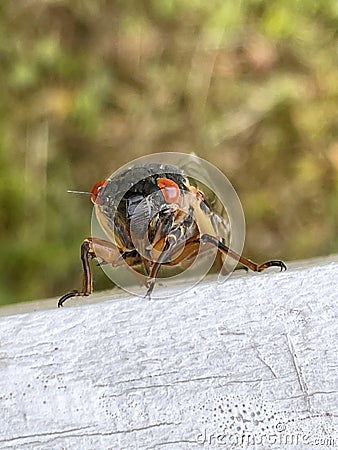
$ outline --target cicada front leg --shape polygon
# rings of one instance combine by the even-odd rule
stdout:
[[[83,285],[81,291],[75,290],[63,295],[58,302],[58,307],[62,307],[65,301],[76,296],[89,296],[92,292],[92,273],[90,265],[90,259],[99,258],[104,263],[111,264],[114,266],[122,265],[124,261],[123,255],[115,244],[105,240],[97,238],[89,237],[82,242],[81,249],[81,259],[83,270]]]
[[[176,238],[170,234],[161,240],[164,245],[160,251],[161,252],[159,256],[156,261],[151,264],[147,281],[147,292],[145,298],[150,299],[152,291],[153,291],[158,273],[160,268],[164,264],[170,250],[176,242]]]

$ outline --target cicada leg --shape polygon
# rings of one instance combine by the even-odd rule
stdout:
[[[162,242],[164,244],[160,255],[155,262],[151,265],[147,282],[148,289],[145,297],[149,299],[154,288],[157,276],[160,268],[164,264],[169,251],[173,248],[177,241],[177,237],[169,233]]]
[[[58,302],[58,307],[62,307],[65,301],[76,296],[89,296],[92,292],[92,273],[89,260],[95,257],[99,258],[105,263],[111,264],[114,266],[122,265],[124,260],[123,256],[117,246],[110,242],[102,239],[89,237],[82,242],[81,249],[81,258],[83,270],[83,283],[82,290],[80,291],[75,290],[62,296]]]
[[[223,259],[224,253],[223,253],[219,250],[218,250],[216,255],[215,262],[215,266],[218,272],[219,272],[224,276],[230,275],[229,274],[229,272],[224,265],[224,261]],[[248,267],[245,266],[241,264],[238,264],[235,268],[234,270],[245,270],[246,272],[249,270]]]
[[[194,236],[185,242],[180,243],[181,248],[183,248],[178,256],[168,260],[167,259],[168,254],[172,251],[177,250],[176,244],[180,242],[182,230],[177,228],[176,234],[169,234],[160,242],[155,247],[161,252],[156,262],[153,263],[148,271],[149,274],[147,284],[148,289],[145,297],[149,299],[154,288],[158,272],[162,265],[171,266],[181,265],[186,268],[190,266],[198,254],[200,249],[200,244],[198,236]]]
[[[240,265],[237,267],[240,269],[250,270],[260,272],[270,267],[278,267],[282,270],[286,270],[287,267],[283,261],[277,260],[268,261],[262,264],[258,264],[240,255],[228,247],[221,241],[212,235],[204,234],[199,237],[196,236],[187,241],[184,250],[179,257],[169,262],[165,262],[166,257],[175,244],[174,240],[171,243],[168,239],[171,235],[167,236],[166,241],[161,254],[157,261],[152,265],[147,283],[148,289],[145,297],[149,299],[153,290],[159,270],[162,264],[167,265],[173,265],[180,264],[183,262],[189,262],[196,257],[200,243],[204,244],[208,244],[217,248],[221,252],[239,261]]]
[[[238,254],[232,250],[217,238],[213,236],[206,234],[200,235],[200,243],[208,243],[213,245],[218,248],[221,252],[230,256],[237,260],[245,267],[253,271],[260,272],[264,270],[269,267],[278,267],[282,270],[286,270],[288,268],[283,261],[277,260],[268,261],[262,264],[258,264]]]

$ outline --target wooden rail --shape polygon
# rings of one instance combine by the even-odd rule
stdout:
[[[87,299],[70,301],[63,309],[56,309],[56,299],[2,309],[0,323],[0,449],[7,449],[117,449],[280,448],[333,448],[338,445],[337,427],[338,401],[337,371],[338,367],[337,335],[338,255],[329,258],[291,264],[288,271],[257,274],[236,273],[225,284],[219,284],[211,276],[187,292],[179,293],[179,286],[172,287],[169,298],[151,301],[126,295],[117,290]]]

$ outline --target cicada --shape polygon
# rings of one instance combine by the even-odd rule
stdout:
[[[93,292],[90,259],[97,258],[100,264],[109,264],[116,268],[124,264],[136,271],[145,273],[147,289],[146,297],[150,298],[161,267],[170,266],[186,267],[193,262],[199,251],[206,252],[212,248],[216,250],[219,262],[222,254],[233,258],[247,270],[259,272],[274,266],[286,271],[286,266],[283,261],[273,260],[258,264],[232,250],[226,237],[227,229],[224,219],[215,209],[213,204],[200,188],[191,182],[182,169],[174,165],[161,163],[135,164],[118,172],[115,176],[100,181],[93,186],[90,193],[98,220],[108,239],[93,237],[84,238],[81,248],[81,258],[83,270],[83,285],[81,291],[75,290],[66,294],[60,298],[57,306],[61,307],[67,299],[77,296],[88,296]]]

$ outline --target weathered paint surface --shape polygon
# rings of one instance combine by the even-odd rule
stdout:
[[[126,449],[265,448],[333,448],[338,445],[337,325],[338,263],[333,260],[322,264],[297,265],[282,273],[273,271],[262,274],[237,274],[222,285],[209,278],[185,293],[177,295],[179,286],[171,288],[171,297],[163,300],[149,300],[115,293],[93,300],[74,300],[62,309],[56,309],[56,299],[44,309],[43,301],[32,306],[37,311],[0,317],[0,449],[48,448],[77,449],[97,448]]]

